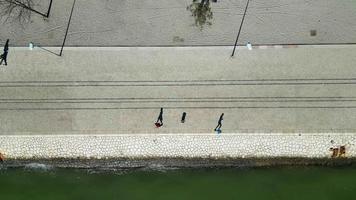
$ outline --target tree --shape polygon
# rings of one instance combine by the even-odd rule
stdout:
[[[13,22],[17,21],[21,24],[24,24],[30,21],[31,17],[31,12],[32,12],[29,8],[33,8],[35,4],[34,4],[33,0],[0,0],[0,18],[5,19],[4,22]]]
[[[213,14],[210,7],[210,1],[208,0],[200,0],[193,0],[192,4],[187,7],[187,10],[190,10],[192,14],[192,15],[195,19],[195,25],[201,29],[202,31],[204,24],[210,25],[212,24],[210,20],[213,18]]]
[[[34,0],[0,0],[0,18],[5,18],[4,22],[13,22],[17,21],[22,25],[30,21],[31,17],[31,12],[37,13],[38,14],[44,17],[48,18],[49,16],[52,5],[53,0],[49,0],[49,2],[48,9],[46,13],[39,11],[35,9],[34,8],[39,5],[39,3],[35,3]]]

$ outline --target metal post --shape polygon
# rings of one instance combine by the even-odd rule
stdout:
[[[237,37],[235,42],[233,51],[231,57],[233,57],[235,52],[235,51],[238,41],[241,31],[242,27],[245,17],[248,7],[249,3],[249,0],[248,0],[246,5],[242,20],[240,25]]]
[[[68,32],[72,16],[76,0],[74,0],[73,3],[69,19],[65,35],[61,49],[59,56],[62,56],[62,52],[64,47]]]

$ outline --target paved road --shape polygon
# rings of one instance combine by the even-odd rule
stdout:
[[[223,132],[339,132],[356,131],[356,83],[355,58],[356,46],[303,46],[291,48],[273,48],[248,50],[244,48],[238,48],[236,57],[230,58],[231,47],[128,48],[66,48],[62,58],[37,48],[31,51],[26,48],[11,48],[9,56],[9,66],[0,68],[0,134],[62,134],[77,133],[203,133],[212,132],[221,113],[225,113],[223,124]],[[158,116],[160,107],[164,108],[164,127],[157,129],[153,124]],[[187,112],[186,124],[180,123],[181,112]],[[59,49],[50,48],[53,52]]]
[[[67,45],[72,46],[112,46],[129,45],[133,46],[144,45],[154,46],[163,45],[233,45],[237,35],[246,3],[246,0],[222,0],[217,3],[211,3],[211,9],[213,13],[212,26],[204,26],[203,31],[194,25],[194,19],[187,7],[191,4],[192,0],[143,0],[78,0],[73,15],[72,26],[70,27]],[[356,43],[356,4],[354,0],[315,0],[311,1],[303,0],[251,0],[239,40],[239,44],[245,44],[249,41],[254,44],[337,43]],[[73,0],[63,0],[61,1],[54,1],[50,17],[47,21],[38,15],[32,14],[30,24],[19,25],[16,21],[3,24],[1,20],[0,43],[9,37],[13,46],[27,46],[30,41],[45,46],[61,46]],[[45,11],[49,0],[35,0],[38,10]],[[311,30],[316,30],[316,35],[311,37]]]

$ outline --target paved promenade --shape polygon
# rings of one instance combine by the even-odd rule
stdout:
[[[201,158],[290,157],[319,158],[344,156],[356,158],[356,44],[356,5],[354,0],[315,0],[311,1],[289,0],[250,0],[238,44],[245,45],[248,41],[255,45],[251,51],[244,47],[238,47],[234,58],[230,57],[247,1],[243,0],[211,2],[212,17],[203,27],[197,27],[189,7],[191,0],[178,1],[170,0],[145,1],[91,0],[77,1],[69,30],[63,57],[58,57],[73,0],[53,1],[51,13],[48,19],[32,13],[28,21],[21,24],[14,20],[5,21],[1,17],[0,44],[10,37],[10,49],[7,66],[0,66],[0,155],[6,159],[67,158]],[[35,8],[45,14],[49,0],[35,0]],[[157,129],[154,124],[163,107],[163,126]],[[222,113],[224,117],[220,134],[213,132]],[[26,48],[31,41],[37,46],[32,50]],[[292,44],[281,46],[260,46],[266,44]],[[180,119],[185,111],[187,115],[184,124]],[[335,44],[310,46],[304,44]]]
[[[195,45],[233,45],[235,41],[242,19],[247,0],[225,0],[210,4],[212,14],[211,25],[204,25],[202,30],[194,25],[195,19],[187,7],[192,4],[192,0],[150,0],[146,1],[138,0],[81,0],[76,3],[66,45],[72,46],[151,46],[166,45],[170,46]],[[356,43],[356,4],[354,0],[314,0],[310,1],[292,0],[251,0],[247,12],[239,40],[239,44],[245,44],[249,41],[253,44],[285,44],[306,43],[310,44],[325,43]],[[11,38],[12,45],[21,46],[27,46],[28,42],[32,42],[46,46],[60,46],[63,40],[73,0],[59,0],[53,2],[51,13],[48,19],[33,13],[28,23],[19,24],[17,19],[3,23],[5,18],[0,19],[0,43],[7,38]],[[33,0],[38,11],[47,12],[49,0]]]
[[[63,134],[102,134],[199,133],[212,133],[221,113],[225,113],[222,129],[223,134],[232,133],[325,133],[356,132],[356,72],[355,68],[356,58],[356,46],[305,46],[257,48],[250,51],[243,47],[238,48],[235,58],[230,58],[232,47],[156,48],[66,48],[62,58],[38,48],[31,51],[26,48],[11,48],[8,60],[9,66],[0,68],[0,135]],[[154,123],[158,116],[160,107],[164,108],[164,127],[155,128]],[[180,123],[182,112],[187,112],[186,123]],[[53,51],[60,50],[55,48],[47,48]]]

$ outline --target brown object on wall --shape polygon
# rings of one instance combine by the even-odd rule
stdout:
[[[339,148],[330,148],[330,151],[332,151],[332,155],[331,156],[332,158],[336,158],[339,154]]]
[[[340,146],[339,157],[344,157],[346,153],[346,149],[345,146]]]
[[[0,162],[2,162],[6,159],[5,158],[4,154],[0,153]]]

